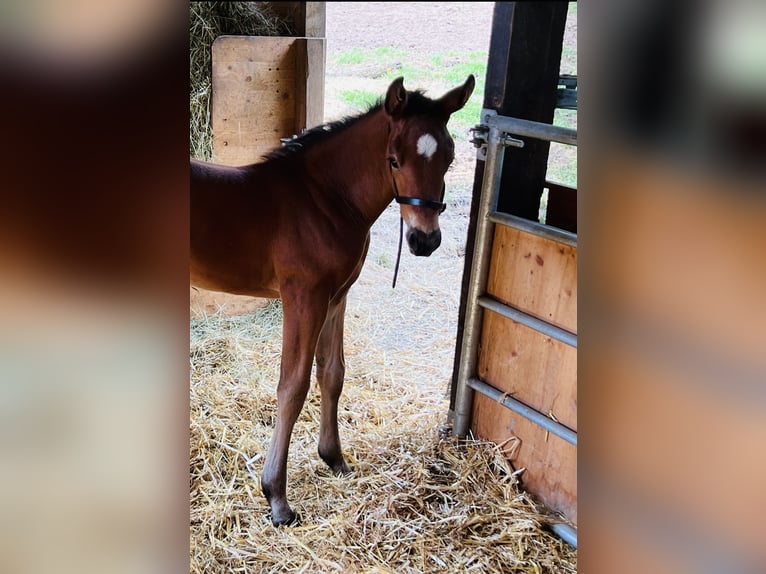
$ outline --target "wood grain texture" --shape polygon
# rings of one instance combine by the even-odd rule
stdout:
[[[503,392],[572,429],[577,431],[577,349],[489,310],[484,310],[477,377]],[[487,290],[493,297],[527,313],[577,334],[577,250],[531,234],[498,225],[495,230]],[[577,520],[577,448],[509,410],[502,405],[477,393],[475,398],[472,429],[475,436],[516,447],[504,450],[515,468],[527,468],[522,477],[524,488],[551,508],[562,513],[575,524]]]
[[[490,311],[484,311],[484,317],[478,371],[479,378],[505,393],[546,415],[552,415],[558,421],[573,430],[577,431],[577,349]]]
[[[221,36],[213,43],[213,52],[211,122],[213,133],[213,162],[230,165],[241,165],[258,161],[269,151],[281,145],[280,139],[290,137],[323,122],[325,49],[324,38]]]
[[[521,231],[498,225],[495,232],[487,289],[488,293],[507,304],[571,332],[577,333],[577,249]]]

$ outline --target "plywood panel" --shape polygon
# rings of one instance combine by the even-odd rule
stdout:
[[[211,122],[213,133],[213,161],[229,165],[241,165],[258,161],[269,151],[281,145],[281,138],[290,137],[323,122],[325,43],[324,38],[221,36],[212,45],[212,91]]]
[[[555,419],[573,430],[577,430],[577,350],[572,347],[509,319],[485,310],[482,331],[478,372],[479,378],[546,415],[552,415]]]
[[[515,469],[526,468],[521,476],[522,487],[541,501],[552,510],[560,512],[569,520],[577,525],[577,451],[576,447],[535,425],[504,407],[500,404],[477,393],[474,403],[472,431],[477,438],[494,442],[503,445],[503,449]]]
[[[484,310],[477,374],[480,379],[572,429],[577,431],[577,349],[491,311]],[[577,334],[577,250],[537,236],[498,225],[495,232],[487,289],[492,296],[520,310]],[[524,467],[523,487],[551,508],[562,513],[575,524],[577,520],[577,448],[509,410],[500,404],[477,393],[474,405],[473,432],[477,437],[505,444],[505,452],[516,469]]]
[[[326,65],[326,53],[324,40],[308,40],[297,45],[296,62],[296,77],[299,84],[304,86],[304,90],[296,90],[296,115],[297,125],[303,127],[313,127],[324,122],[324,73]]]
[[[500,225],[497,225],[495,232],[487,291],[499,300],[548,322],[575,333],[577,332],[577,249],[559,243]]]

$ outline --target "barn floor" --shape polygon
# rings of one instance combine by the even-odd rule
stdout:
[[[214,316],[192,321],[190,355],[191,377],[191,550],[191,572],[546,572],[576,572],[576,551],[544,528],[542,511],[519,489],[513,473],[495,445],[479,443],[462,448],[439,430],[445,421],[448,402],[443,389],[423,384],[432,370],[417,359],[425,353],[411,349],[394,358],[368,341],[382,328],[350,316],[347,332],[347,378],[340,408],[341,434],[346,455],[355,472],[344,478],[333,477],[316,454],[319,408],[318,391],[313,387],[294,432],[288,469],[289,499],[303,520],[300,527],[275,529],[270,523],[268,506],[260,491],[259,478],[276,414],[275,389],[281,342],[281,307],[271,302],[254,314],[237,317]]]

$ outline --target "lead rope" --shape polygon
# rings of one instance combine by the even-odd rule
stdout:
[[[400,228],[399,241],[397,253],[397,256],[392,284],[392,289],[395,289],[400,263],[403,238],[403,218],[400,212]],[[390,158],[389,161],[389,166],[394,192],[394,199],[396,200],[399,196],[398,189],[394,175]]]
[[[394,289],[396,285],[397,276],[400,263],[401,254],[403,239],[403,219],[400,214],[400,232],[398,249],[396,262],[393,279],[392,285],[392,289]]]

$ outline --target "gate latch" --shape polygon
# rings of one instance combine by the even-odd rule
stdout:
[[[489,129],[488,125],[480,124],[473,127],[469,130],[472,136],[469,141],[477,148],[477,158],[484,160],[486,157],[486,148],[488,140]]]
[[[487,147],[489,135],[489,125],[488,127],[489,118],[498,114],[496,110],[483,109],[481,113],[481,123],[469,129],[472,136],[469,141],[477,148],[477,160],[486,161],[487,153]],[[500,145],[520,148],[524,146],[523,140],[516,139],[507,134],[500,140]]]

